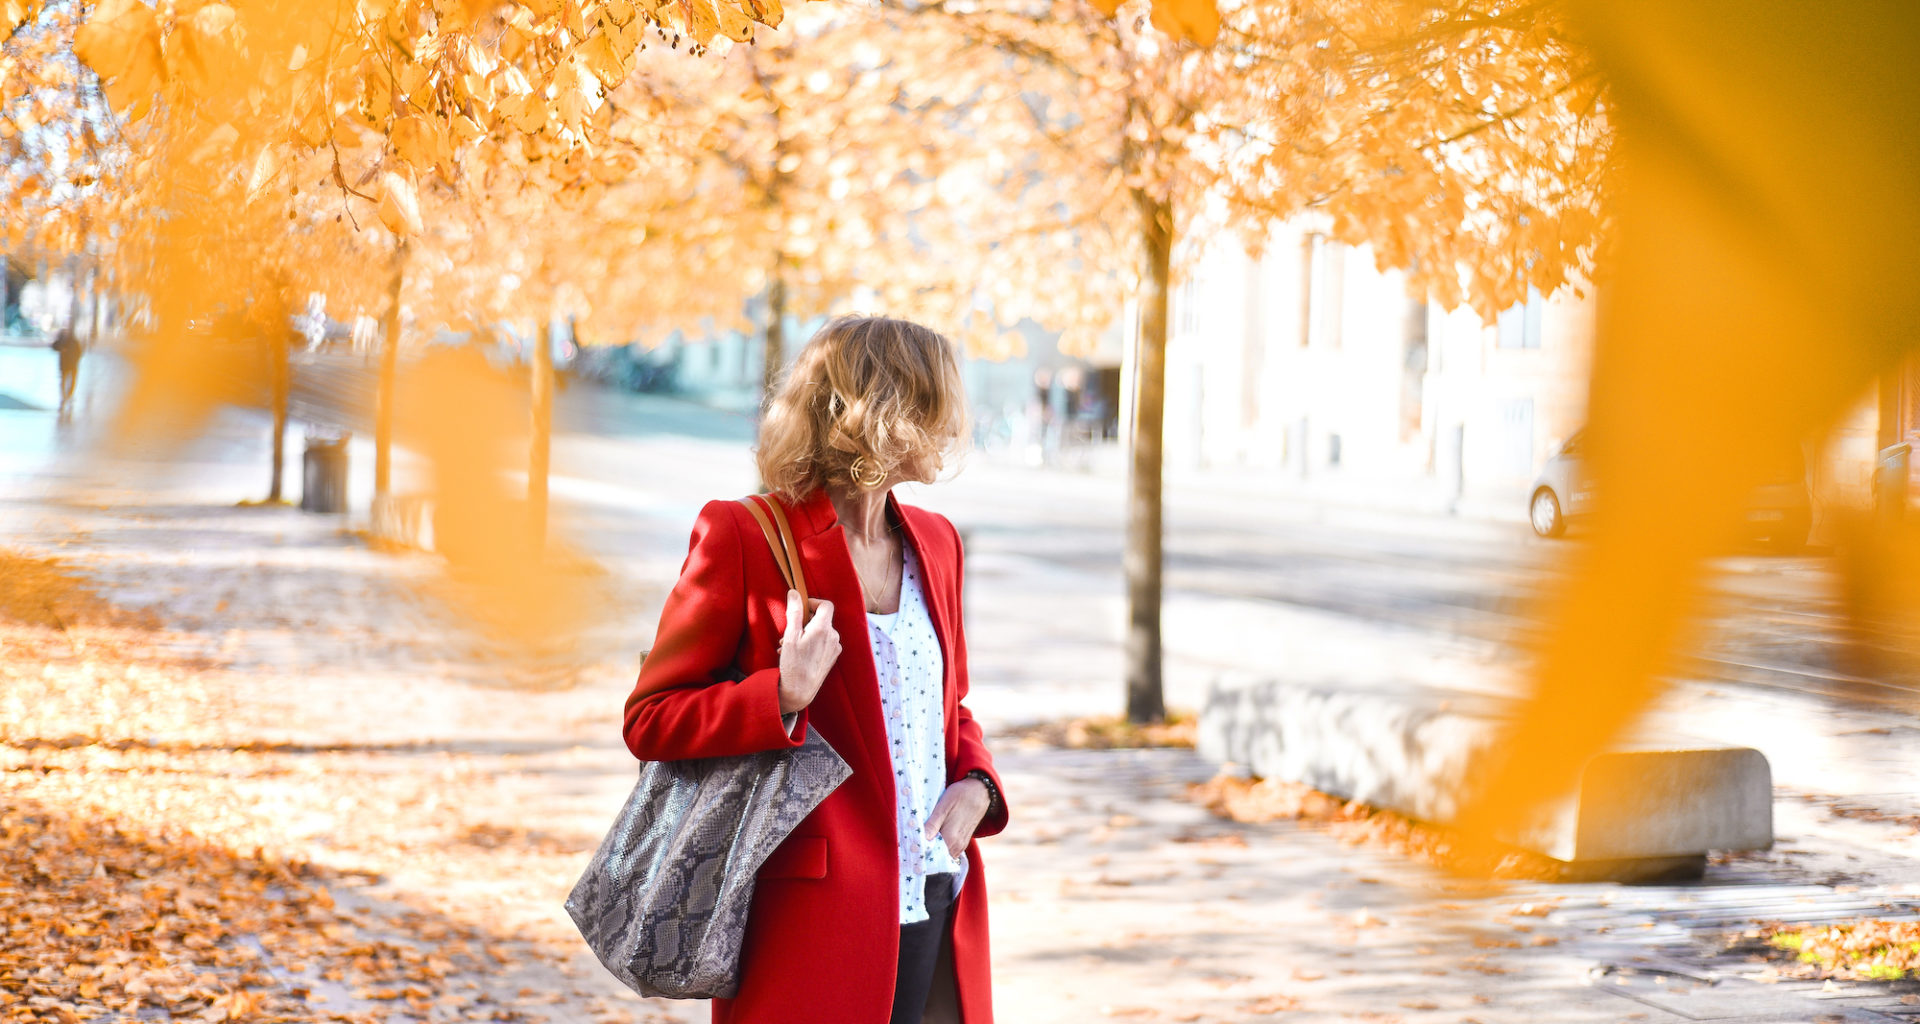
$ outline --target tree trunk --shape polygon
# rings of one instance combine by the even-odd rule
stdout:
[[[1173,222],[1171,203],[1136,189],[1133,196],[1140,218],[1145,261],[1138,338],[1134,353],[1136,367],[1126,552],[1124,562],[1128,595],[1128,629],[1126,649],[1127,717],[1131,723],[1157,722],[1165,717],[1161,620],[1162,578],[1162,479],[1165,376]]]
[[[759,407],[765,410],[785,363],[785,340],[784,323],[787,312],[787,288],[784,272],[784,261],[777,259],[768,287],[768,313],[764,330],[763,359],[763,390]]]
[[[107,325],[106,304],[108,300],[102,277],[102,271],[96,266],[91,279],[91,318],[88,339],[89,345],[96,344]]]
[[[530,376],[531,390],[531,429],[528,471],[528,521],[530,549],[536,555],[544,549],[547,530],[549,496],[548,481],[550,458],[554,378],[552,321],[549,317],[544,330],[537,332]]]
[[[76,338],[81,337],[82,313],[84,304],[82,280],[83,256],[76,255],[70,259],[68,279],[69,293],[68,326]],[[85,223],[83,218],[82,225],[81,245],[84,250],[85,243]]]
[[[267,500],[275,504],[282,500],[283,488],[285,440],[289,415],[290,389],[290,346],[285,336],[284,317],[277,317],[270,325],[265,339],[270,363],[272,414],[272,476]]]
[[[389,286],[388,305],[383,318],[383,339],[378,376],[375,427],[375,465],[374,502],[382,507],[391,497],[392,446],[398,349],[400,341],[400,313],[402,288],[409,245],[403,240],[398,245],[393,257]]]

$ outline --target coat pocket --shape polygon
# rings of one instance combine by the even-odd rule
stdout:
[[[758,879],[792,878],[797,879],[822,879],[826,877],[828,862],[828,843],[824,837],[792,836],[780,845],[763,865],[757,874]]]

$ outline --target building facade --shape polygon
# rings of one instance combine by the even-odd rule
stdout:
[[[1583,422],[1593,327],[1592,303],[1569,296],[1532,297],[1487,325],[1469,310],[1446,311],[1409,295],[1404,273],[1377,267],[1369,249],[1335,244],[1315,223],[1303,219],[1275,231],[1258,257],[1231,243],[1217,246],[1203,256],[1174,294],[1168,360],[1167,449],[1170,468],[1259,470],[1325,492],[1389,492],[1440,507],[1475,501],[1508,502],[1518,514],[1538,468]]]

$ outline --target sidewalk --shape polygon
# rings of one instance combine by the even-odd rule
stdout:
[[[240,439],[211,447],[193,480],[136,494],[108,480],[58,508],[11,489],[0,495],[0,534],[8,543],[73,559],[115,602],[156,612],[162,632],[94,637],[41,636],[30,664],[11,658],[8,693],[34,696],[2,719],[0,786],[93,827],[188,833],[219,851],[313,865],[338,910],[295,903],[371,949],[460,952],[409,996],[399,988],[330,982],[267,944],[261,989],[315,1014],[572,1021],[702,1021],[699,1005],[637,1002],[585,956],[558,904],[630,784],[633,768],[617,737],[618,709],[678,552],[685,526],[643,526],[628,564],[650,572],[615,576],[607,599],[632,630],[598,638],[566,678],[509,674],[414,585],[435,576],[431,558],[374,554],[328,520],[287,509],[241,509],[209,495],[255,476]],[[985,558],[970,593],[969,626],[982,710],[1006,778],[1014,827],[984,844],[993,899],[998,1019],[1011,1022],[1162,1021],[1590,1022],[1691,1020],[1895,1020],[1900,996],[1883,985],[1760,984],[1770,965],[1714,956],[1716,938],[1756,920],[1864,913],[1920,894],[1904,883],[1912,861],[1876,839],[1906,827],[1832,813],[1817,801],[1782,801],[1783,850],[1713,869],[1704,887],[1471,885],[1309,827],[1218,821],[1182,795],[1213,770],[1186,751],[1072,751],[993,740],[994,725],[1081,706],[1094,690],[1059,692],[1053,672],[1113,689],[1105,612],[1065,608],[1078,583],[1038,592],[1046,573]],[[1856,723],[1840,722],[1827,757],[1845,758]],[[1901,735],[1867,737],[1891,758]]]
[[[700,1020],[697,1006],[633,1002],[583,955],[558,904],[632,777],[614,725],[629,674],[614,662],[570,690],[510,688],[463,659],[430,609],[402,589],[421,561],[368,554],[296,511],[172,507],[75,513],[70,525],[91,539],[67,549],[125,603],[148,603],[171,628],[155,640],[182,662],[141,655],[162,667],[114,698],[122,708],[188,698],[200,714],[95,721],[99,751],[33,742],[33,733],[71,733],[14,718],[5,745],[13,795],[148,833],[183,827],[224,848],[308,861],[328,873],[331,898],[350,909],[361,941],[407,946],[435,934],[496,953],[509,971],[452,972],[428,994],[469,994],[527,1020]],[[1449,938],[1452,918],[1426,924],[1433,900],[1454,899],[1448,882],[1302,829],[1218,823],[1179,794],[1212,770],[1185,751],[1093,753],[1017,748],[1000,750],[1020,826],[986,847],[994,898],[998,998],[1005,1021],[1075,1022],[1111,1015],[1144,1020],[1231,1021],[1294,1008],[1333,1021],[1350,1012],[1387,1012],[1447,988],[1447,1007],[1512,1005],[1483,1021],[1610,1020],[1604,1012],[1572,1013],[1562,997],[1506,997],[1516,973],[1552,990],[1565,966],[1522,949],[1499,975],[1453,967],[1482,953]],[[324,993],[327,1011],[383,1013],[376,989],[324,988],[275,954],[282,989]],[[157,748],[182,743],[201,753],[169,758],[124,748],[123,736]],[[1492,929],[1504,895],[1467,912],[1472,928]],[[84,767],[114,781],[77,789],[59,780]],[[42,722],[59,712],[38,704]]]

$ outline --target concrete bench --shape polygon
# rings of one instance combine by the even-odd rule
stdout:
[[[1255,776],[1289,781],[1436,824],[1450,823],[1511,710],[1510,702],[1477,694],[1353,689],[1262,681],[1239,686],[1216,686],[1199,721],[1199,751],[1212,760],[1242,764]],[[1587,870],[1569,871],[1569,877],[1637,877],[1691,873],[1703,869],[1707,852],[1765,849],[1773,842],[1771,770],[1759,750],[1674,740],[1636,743],[1596,755],[1584,765],[1576,791],[1501,840]]]
[[[370,518],[370,534],[381,542],[420,551],[434,551],[433,508],[431,499],[423,495],[398,495],[377,498],[372,502]]]

